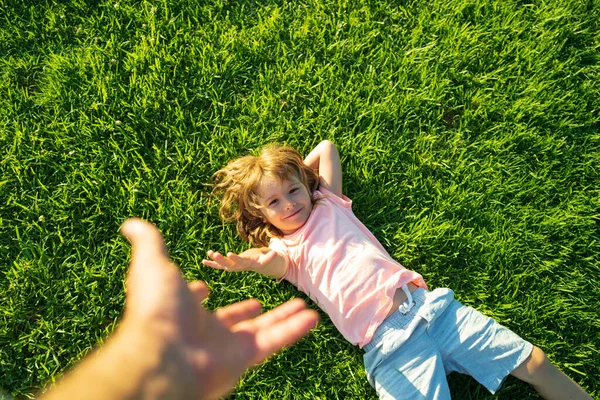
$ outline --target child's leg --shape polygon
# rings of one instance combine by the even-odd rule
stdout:
[[[446,370],[470,374],[493,393],[498,390],[505,377],[510,374],[532,385],[544,399],[592,399],[579,386],[550,363],[543,351],[527,342],[511,331],[472,308],[455,301],[431,325],[429,329],[442,353]]]
[[[426,331],[426,325],[422,322],[412,334],[409,339],[396,350],[386,354],[388,347],[395,347],[395,335],[389,335],[381,348],[372,349],[366,354],[367,358],[376,359],[377,367],[371,370],[365,362],[367,373],[371,378],[380,400],[395,400],[400,399],[423,400],[450,400],[451,396],[442,359],[435,344],[431,339]],[[380,357],[384,361],[378,362]]]
[[[528,359],[511,373],[515,377],[531,384],[540,395],[545,399],[559,399],[563,400],[572,399],[592,399],[580,386],[568,377],[550,362],[542,350],[534,346],[533,350]]]

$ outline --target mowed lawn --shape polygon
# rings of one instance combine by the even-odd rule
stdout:
[[[553,362],[598,399],[600,394],[600,11],[599,1],[481,1],[469,0],[393,1],[328,0],[284,1],[185,0],[145,1],[3,1],[0,9],[0,397],[30,398],[101,342],[116,328],[124,303],[124,280],[131,248],[119,234],[119,226],[130,215],[154,222],[165,236],[172,257],[188,280],[205,279],[212,291],[206,306],[211,309],[255,296],[269,309],[300,294],[293,286],[251,274],[228,274],[201,266],[207,250],[240,251],[246,249],[231,225],[223,225],[217,216],[218,203],[209,197],[211,175],[229,160],[275,141],[295,146],[305,155],[324,138],[337,143],[344,171],[344,193],[354,200],[354,211],[399,262],[423,275],[431,288],[451,287],[459,300],[480,310],[542,348]],[[346,342],[324,314],[322,323],[305,339],[244,375],[231,399],[376,399],[364,375],[361,351]],[[453,399],[485,399],[493,397],[469,376],[449,375]],[[510,377],[496,399],[538,398],[530,387]]]

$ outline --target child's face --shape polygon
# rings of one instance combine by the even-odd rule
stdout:
[[[262,206],[261,211],[267,221],[287,235],[292,233],[303,226],[308,219],[312,210],[312,205],[309,192],[303,183],[295,177],[290,180],[285,179],[282,181],[277,178],[267,177],[263,181],[259,186],[257,192],[259,196],[259,201]]]

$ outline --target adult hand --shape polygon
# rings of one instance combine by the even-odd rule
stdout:
[[[47,393],[48,398],[83,398],[114,399],[135,398],[204,399],[222,397],[229,392],[246,369],[262,361],[273,353],[303,337],[318,321],[318,313],[307,309],[302,300],[292,300],[262,315],[260,304],[255,300],[248,300],[225,307],[211,313],[204,309],[201,303],[208,293],[206,285],[199,281],[186,283],[175,265],[170,261],[161,235],[154,226],[138,219],[130,219],[123,224],[121,230],[133,246],[131,263],[127,279],[126,307],[122,322],[116,334],[111,337],[103,349],[87,359],[52,390]]]

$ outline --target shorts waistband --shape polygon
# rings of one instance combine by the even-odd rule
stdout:
[[[407,301],[401,305],[399,309],[384,320],[376,330],[371,341],[364,346],[363,350],[367,352],[379,346],[385,336],[391,331],[406,329],[410,324],[425,301],[426,295],[428,291],[422,288],[418,288],[409,296]]]

